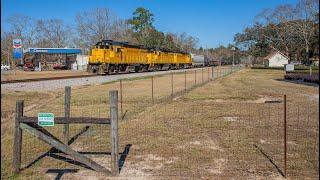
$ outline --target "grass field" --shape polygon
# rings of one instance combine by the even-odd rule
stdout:
[[[124,119],[120,121],[119,129],[120,137],[120,151],[130,147],[120,173],[120,177],[128,177],[150,179],[203,178],[207,179],[218,178],[232,178],[270,179],[282,178],[283,168],[283,102],[272,104],[264,103],[268,100],[282,100],[284,93],[288,96],[288,168],[287,173],[289,179],[318,179],[319,134],[318,113],[319,98],[318,93],[318,87],[281,81],[285,72],[277,70],[251,69],[245,69],[230,75],[218,78],[203,85],[199,84],[208,80],[208,73],[198,72],[196,82],[199,86],[190,90],[183,94],[177,92],[184,91],[184,73],[174,74],[174,92],[175,96],[171,99],[171,75],[165,75],[154,78],[155,104],[151,102],[151,79],[147,78],[123,81],[123,109]],[[1,177],[5,179],[10,178],[24,179],[26,177],[32,179],[55,178],[58,173],[62,173],[62,179],[104,179],[103,175],[87,169],[58,160],[53,157],[46,157],[35,163],[30,167],[23,170],[20,175],[13,175],[11,171],[13,122],[16,99],[25,99],[25,115],[34,116],[39,112],[54,112],[56,116],[63,116],[63,90],[56,92],[37,93],[33,92],[1,92]],[[108,98],[108,91],[112,89],[119,89],[119,82],[81,87],[72,90],[71,105],[71,116],[86,116],[107,117],[109,113]],[[70,146],[81,151],[110,152],[108,127],[93,125]],[[25,133],[23,138],[23,167],[51,148]],[[110,155],[88,155],[89,157],[109,168]],[[62,139],[62,127],[58,125],[47,129]],[[74,135],[84,128],[84,125],[71,125],[71,134]],[[191,87],[195,82],[191,71],[187,76],[187,86]],[[69,157],[59,153],[63,159]],[[216,70],[216,74],[224,70]]]

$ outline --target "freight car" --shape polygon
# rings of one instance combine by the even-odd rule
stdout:
[[[211,57],[205,56],[205,61],[204,59],[205,63],[205,66],[219,66],[220,65],[219,60],[216,60]]]
[[[206,65],[205,62],[205,57],[202,55],[191,54],[192,62],[193,67],[201,67]]]
[[[128,43],[124,42],[118,42],[110,40],[102,40],[95,45],[92,49],[90,53],[89,59],[88,70],[90,72],[101,74],[109,74],[119,72],[136,72],[143,71],[160,70],[173,69],[188,68],[192,66],[192,60],[190,54],[185,52],[171,51],[161,49],[159,50],[154,49],[136,45],[132,45]]]

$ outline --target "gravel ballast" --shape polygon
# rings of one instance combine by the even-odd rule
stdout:
[[[96,76],[92,77],[76,78],[69,79],[51,80],[28,82],[15,83],[1,84],[1,89],[5,91],[49,91],[62,89],[66,86],[77,87],[77,86],[92,85],[102,84],[104,83],[116,81],[122,79],[134,78],[151,76],[167,74],[174,72],[193,71],[197,69],[188,69],[186,70],[176,70],[168,71],[146,72],[140,73],[118,74],[114,75]]]

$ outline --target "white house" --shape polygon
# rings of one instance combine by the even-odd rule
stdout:
[[[269,67],[284,67],[285,64],[288,64],[289,60],[289,58],[280,52],[278,51],[271,53],[262,60],[264,60],[264,64]]]

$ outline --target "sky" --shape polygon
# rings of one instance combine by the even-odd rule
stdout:
[[[297,0],[1,0],[1,26],[5,29],[9,28],[8,24],[6,21],[12,14],[23,14],[35,19],[47,19],[56,18],[64,20],[64,22],[70,25],[75,25],[75,17],[77,13],[98,8],[108,8],[120,18],[127,19],[132,17],[132,12],[138,7],[143,7],[151,11],[154,15],[155,20],[154,24],[157,29],[164,32],[182,33],[183,32],[198,38],[199,42],[198,46],[213,48],[222,45],[227,45],[233,42],[233,38],[236,33],[242,32],[245,27],[252,24],[255,16],[264,9],[269,8],[273,8],[279,5],[286,4],[296,4]]]

